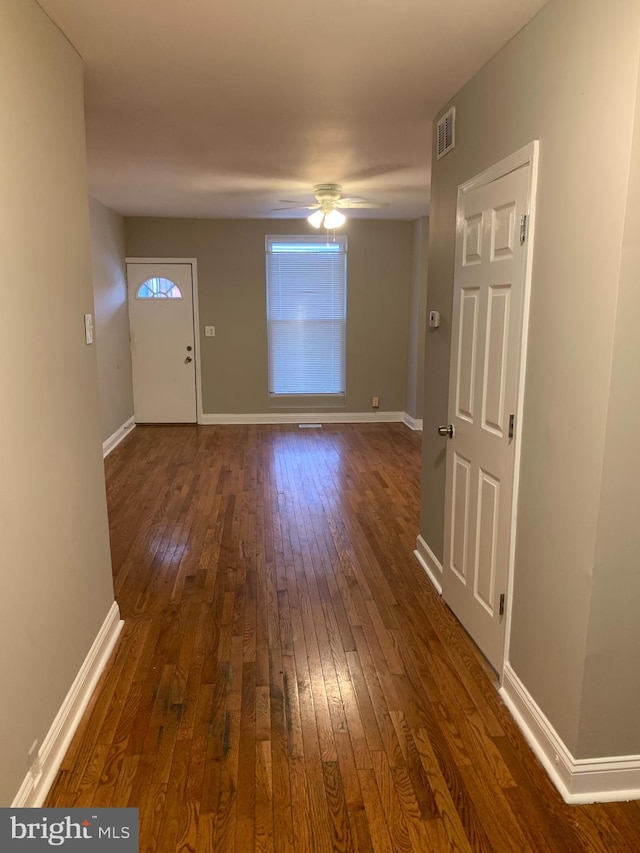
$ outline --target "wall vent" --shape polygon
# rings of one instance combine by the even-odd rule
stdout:
[[[437,151],[436,158],[439,159],[444,156],[455,147],[455,106],[453,106],[437,121]]]

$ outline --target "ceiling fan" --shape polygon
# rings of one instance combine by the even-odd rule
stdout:
[[[387,203],[375,203],[361,197],[341,197],[342,191],[342,185],[333,183],[314,185],[313,190],[317,203],[299,206],[296,202],[283,200],[283,203],[295,205],[294,207],[278,208],[273,211],[294,210],[304,210],[309,209],[315,212],[306,218],[313,227],[320,228],[322,224],[328,229],[339,227],[347,220],[341,209],[368,209],[385,207]]]

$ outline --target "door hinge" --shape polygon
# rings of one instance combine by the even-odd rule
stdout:
[[[523,245],[525,243],[527,235],[528,219],[528,215],[524,214],[520,217],[520,245]]]
[[[514,435],[515,415],[511,414],[509,418],[508,438],[511,439],[515,436]]]
[[[500,596],[499,603],[499,614],[500,616],[504,615],[505,603],[505,594],[501,594]]]

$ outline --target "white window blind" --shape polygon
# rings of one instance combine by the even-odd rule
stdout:
[[[274,395],[345,395],[346,283],[346,237],[340,237],[331,242],[321,237],[267,237],[267,311],[269,354],[269,394]]]

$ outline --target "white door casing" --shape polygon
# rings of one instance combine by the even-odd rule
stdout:
[[[447,440],[443,596],[495,669],[501,673],[504,661],[506,616],[500,598],[507,595],[514,554],[516,505],[528,305],[528,280],[531,252],[532,191],[537,145],[530,146],[533,154],[518,167],[508,160],[459,188],[457,215],[449,400],[449,422],[453,427],[453,438]]]
[[[193,423],[197,422],[196,365],[194,319],[193,269],[190,262],[142,262],[132,261],[127,263],[127,270],[135,419],[139,423]],[[167,279],[180,289],[181,298],[139,298],[140,288],[146,281],[158,278]]]

